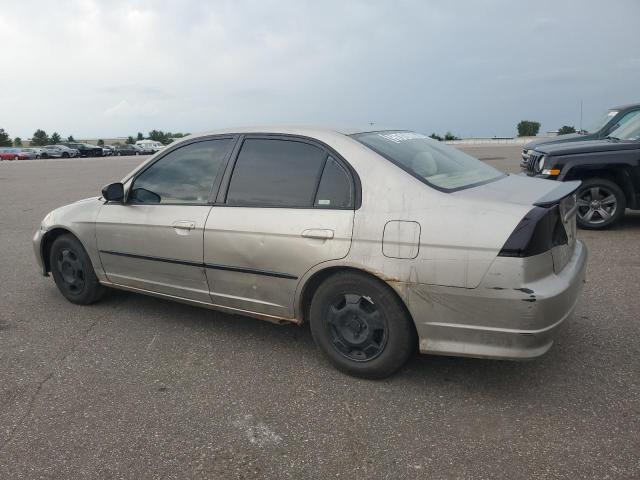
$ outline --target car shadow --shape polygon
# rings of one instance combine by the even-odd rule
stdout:
[[[171,330],[177,325],[184,329],[193,329],[215,341],[223,337],[225,343],[242,345],[249,338],[254,339],[259,338],[259,345],[268,345],[269,353],[280,352],[287,359],[298,357],[312,363],[314,368],[322,370],[319,374],[339,377],[344,375],[334,369],[315,346],[308,324],[298,325],[278,325],[244,316],[229,314],[129,292],[114,290],[99,304],[109,308],[116,306],[125,309],[130,307],[143,312],[136,321],[153,323],[160,322]],[[559,359],[552,350],[541,359],[523,362],[429,355],[414,353],[404,367],[390,378],[376,382],[382,385],[412,385],[421,389],[441,385],[465,390],[476,388],[485,392],[493,390],[504,392],[507,385],[511,394],[519,392],[525,393],[543,384],[548,384],[557,371]],[[353,379],[358,382],[370,382],[366,380]],[[281,375],[288,375],[286,368]]]

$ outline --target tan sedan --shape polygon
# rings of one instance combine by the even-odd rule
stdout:
[[[587,252],[575,236],[575,190],[580,182],[561,183],[505,174],[457,150],[410,131],[347,131],[272,127],[228,130],[187,137],[154,155],[121,181],[105,186],[102,195],[56,209],[46,216],[34,238],[35,253],[43,274],[50,272],[65,298],[80,305],[97,301],[109,286],[276,322],[310,323],[314,339],[332,363],[349,374],[373,378],[388,376],[402,366],[416,346],[423,353],[514,359],[535,358],[550,349],[555,329],[571,314],[583,285]]]

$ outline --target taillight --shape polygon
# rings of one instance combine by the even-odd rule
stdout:
[[[527,213],[514,230],[505,243],[498,255],[505,257],[527,257],[540,254],[548,251],[555,246],[567,244],[568,240],[564,226],[559,211],[559,207],[557,204],[550,207],[535,207]]]

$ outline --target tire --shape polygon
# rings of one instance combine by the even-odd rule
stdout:
[[[41,157],[41,158],[46,159],[48,158],[48,154],[47,153],[43,153]]]
[[[93,303],[101,299],[107,289],[99,283],[88,255],[80,242],[73,236],[68,233],[57,238],[53,243],[50,253],[50,259],[51,273],[58,288],[64,297],[72,303],[86,305]]]
[[[63,159],[64,158],[68,158],[70,157],[69,154],[70,153],[64,152],[62,154]]]
[[[117,156],[121,156],[123,154],[121,152],[117,152],[116,154]]]
[[[607,179],[601,178],[592,178],[584,181],[578,190],[577,195],[578,210],[577,213],[577,222],[578,226],[584,229],[605,229],[616,223],[624,214],[626,206],[626,199],[623,191],[617,184]]]
[[[19,160],[19,156],[14,156],[14,160],[17,160],[15,161]]]
[[[377,279],[363,273],[353,272],[341,272],[329,277],[319,286],[312,299],[310,309],[310,325],[313,338],[319,348],[336,368],[345,373],[353,376],[372,379],[380,379],[390,376],[405,364],[417,345],[417,337],[414,324],[403,304],[389,287]]]

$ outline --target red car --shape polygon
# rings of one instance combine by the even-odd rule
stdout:
[[[28,152],[22,151],[16,148],[2,148],[0,151],[0,160],[26,160],[31,158],[31,154]]]

